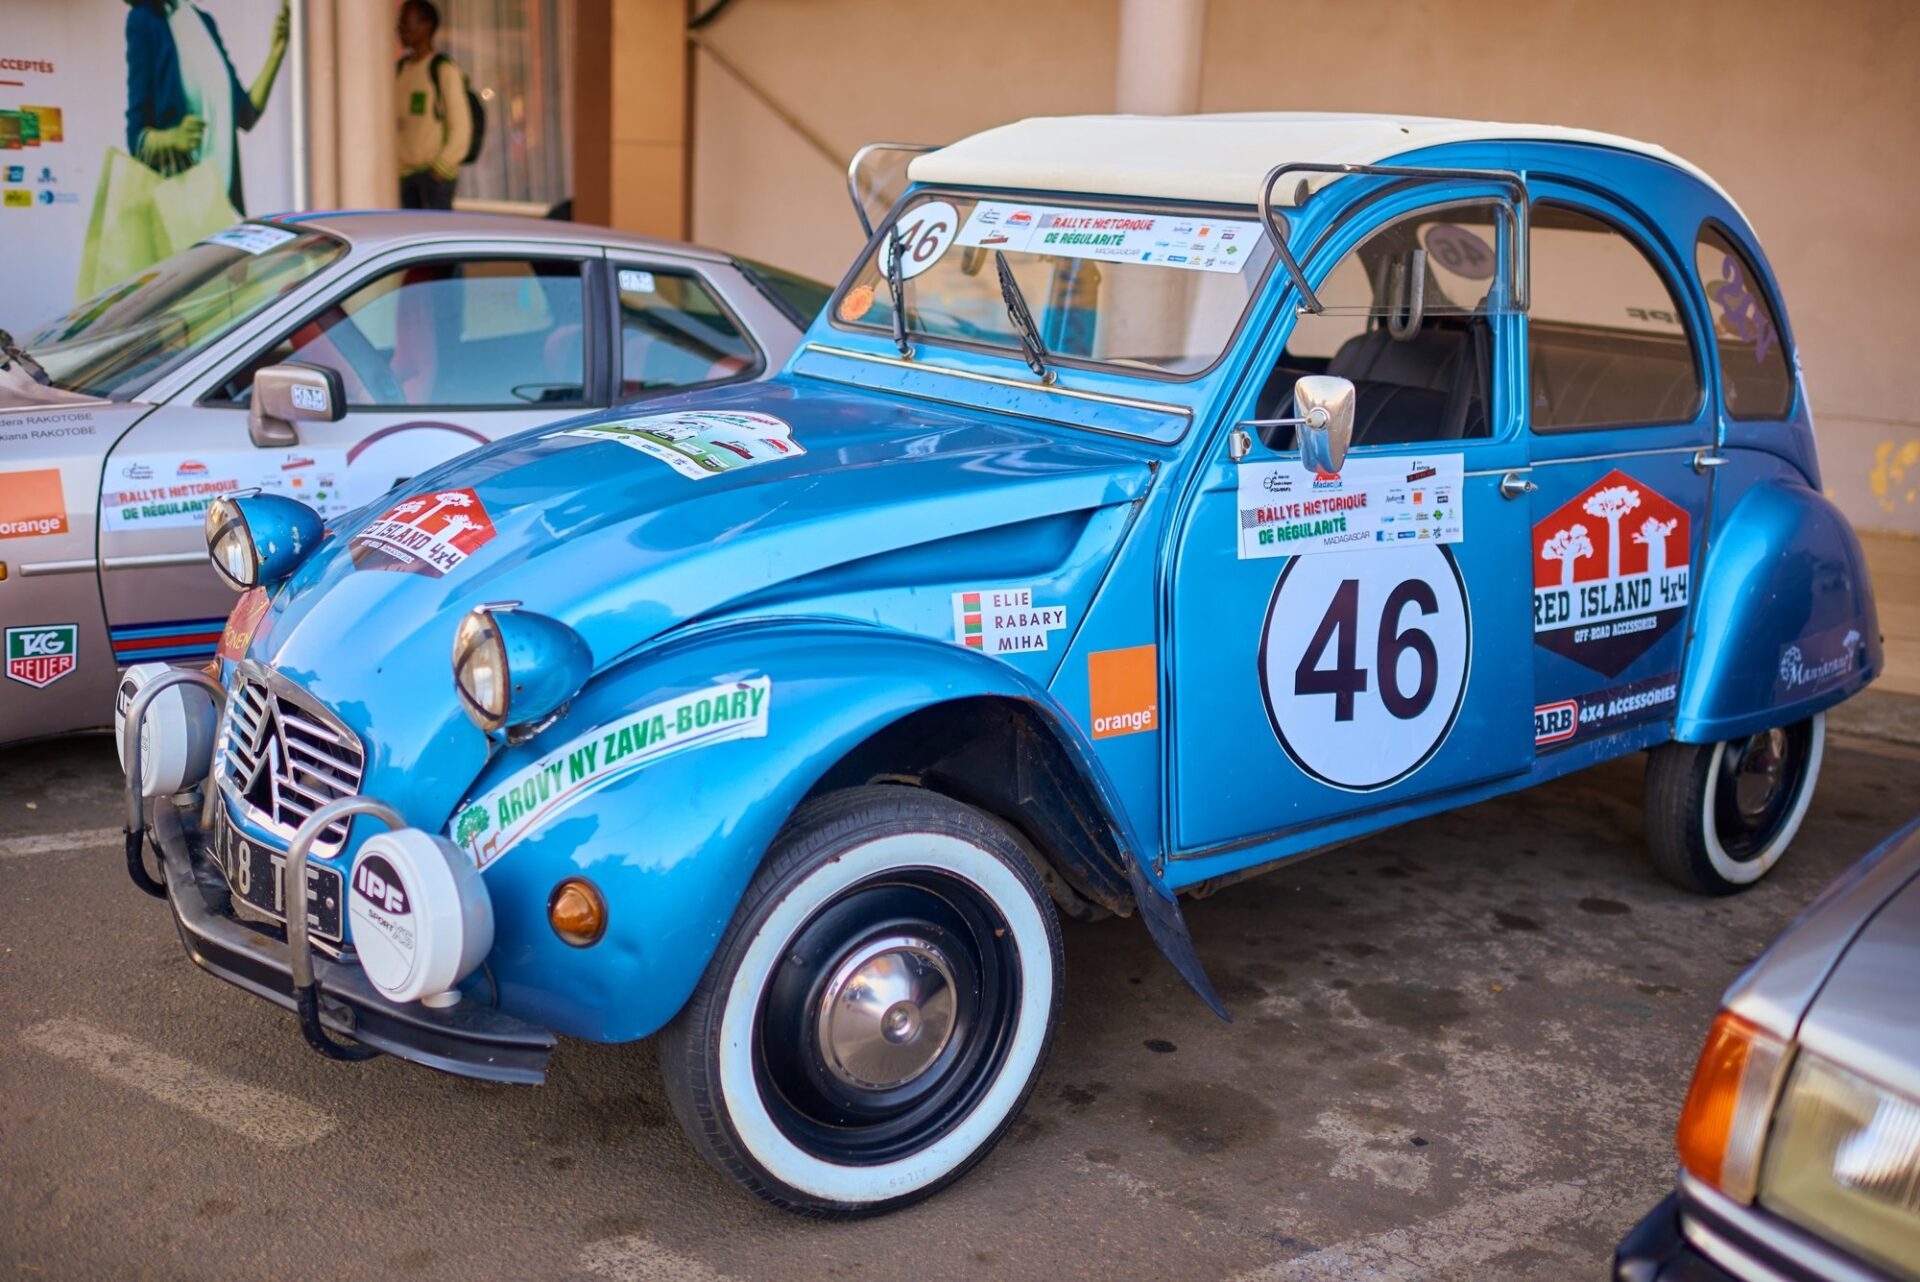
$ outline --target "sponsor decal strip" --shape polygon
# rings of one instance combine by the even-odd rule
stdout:
[[[110,640],[115,660],[125,662],[208,656],[213,653],[221,640],[226,620],[213,618],[119,626],[110,629]]]
[[[957,236],[958,244],[999,250],[1141,265],[1178,270],[1241,273],[1262,232],[1258,222],[1075,207],[1063,207],[996,201],[980,201]]]
[[[955,642],[987,654],[1010,654],[1049,650],[1049,634],[1066,626],[1066,607],[1034,604],[1031,586],[967,589],[952,594]]]
[[[771,680],[764,677],[719,684],[655,704],[603,725],[524,767],[456,813],[449,835],[484,869],[548,820],[588,796],[644,768],[687,751],[730,740],[766,737]]]
[[[668,465],[682,476],[696,480],[766,462],[803,455],[807,452],[793,437],[791,426],[777,417],[759,412],[690,411],[678,413],[653,415],[561,429],[548,436],[615,442]]]
[[[1680,673],[1670,672],[1536,707],[1534,711],[1535,740],[1536,746],[1560,746],[1595,738],[1653,718],[1676,703]]]
[[[1464,454],[1455,453],[1435,456],[1350,459],[1340,473],[1309,474],[1297,461],[1240,464],[1237,469],[1238,558],[1251,559],[1350,550],[1364,546],[1464,542]]]

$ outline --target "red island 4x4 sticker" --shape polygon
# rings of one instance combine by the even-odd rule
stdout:
[[[1615,469],[1533,526],[1534,573],[1533,616],[1536,643],[1607,676],[1616,676],[1646,652],[1682,618],[1689,599],[1690,524],[1687,512],[1645,484]]]
[[[350,552],[357,567],[419,573],[442,578],[495,536],[495,527],[477,494],[470,488],[453,488],[413,496],[393,506],[351,538]]]

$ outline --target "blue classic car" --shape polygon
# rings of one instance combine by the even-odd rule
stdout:
[[[1882,648],[1859,544],[1821,490],[1809,409],[1773,277],[1740,210],[1705,174],[1654,146],[1568,128],[1353,116],[1030,119],[937,149],[869,148],[850,175],[858,204],[876,162],[904,163],[905,189],[779,376],[537,428],[445,464],[331,526],[283,495],[225,499],[207,515],[213,562],[242,596],[214,676],[139,670],[122,684],[132,877],[170,904],[197,964],[295,1012],[314,1047],[340,1059],[384,1052],[475,1078],[538,1082],[556,1035],[613,1043],[657,1036],[666,1090],[693,1143],[719,1168],[768,1201],[808,1214],[871,1214],[927,1196],[975,1164],[1016,1117],[1044,1062],[1062,996],[1059,918],[1139,914],[1173,967],[1218,1011],[1177,899],[1406,821],[1647,751],[1646,822],[1656,869],[1709,895],[1750,886],[1780,858],[1805,814],[1822,759],[1823,713],[1878,674]],[[340,394],[323,368],[263,372],[253,411],[270,421],[327,417]],[[281,927],[288,884],[306,904]]]

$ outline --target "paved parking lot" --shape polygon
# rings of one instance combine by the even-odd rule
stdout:
[[[1657,881],[1641,856],[1638,758],[1392,833],[1188,906],[1200,950],[1237,1021],[1222,1025],[1182,988],[1135,921],[1068,927],[1068,1001],[1051,1063],[1022,1122],[975,1174],[928,1205],[851,1226],[802,1222],[752,1203],[700,1163],[673,1126],[647,1049],[563,1044],[545,1089],[468,1084],[389,1061],[336,1066],[303,1049],[291,1019],[189,965],[162,906],[134,892],[119,865],[116,770],[106,738],[0,751],[0,1277],[277,1277],[717,1279],[1599,1277],[1615,1240],[1671,1183],[1671,1128],[1717,993],[1823,884],[1920,806],[1920,752],[1853,741],[1830,741],[1823,783],[1794,853],[1765,885],[1731,901],[1694,900]]]

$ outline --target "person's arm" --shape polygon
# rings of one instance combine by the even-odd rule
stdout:
[[[199,144],[205,122],[190,113],[170,128],[158,128],[154,105],[158,64],[162,54],[162,42],[172,39],[162,20],[149,10],[136,8],[129,11],[125,30],[128,83],[128,102],[125,120],[128,153],[158,173],[172,174],[187,164]]]
[[[282,0],[274,28],[267,60],[246,94],[256,117],[264,110],[272,88],[289,46],[290,34],[290,19],[289,0]]]
[[[472,138],[472,124],[470,107],[461,70],[450,58],[439,62],[436,90],[440,99],[445,127],[444,141],[433,163],[434,172],[442,181],[457,180],[459,168],[467,153]]]

